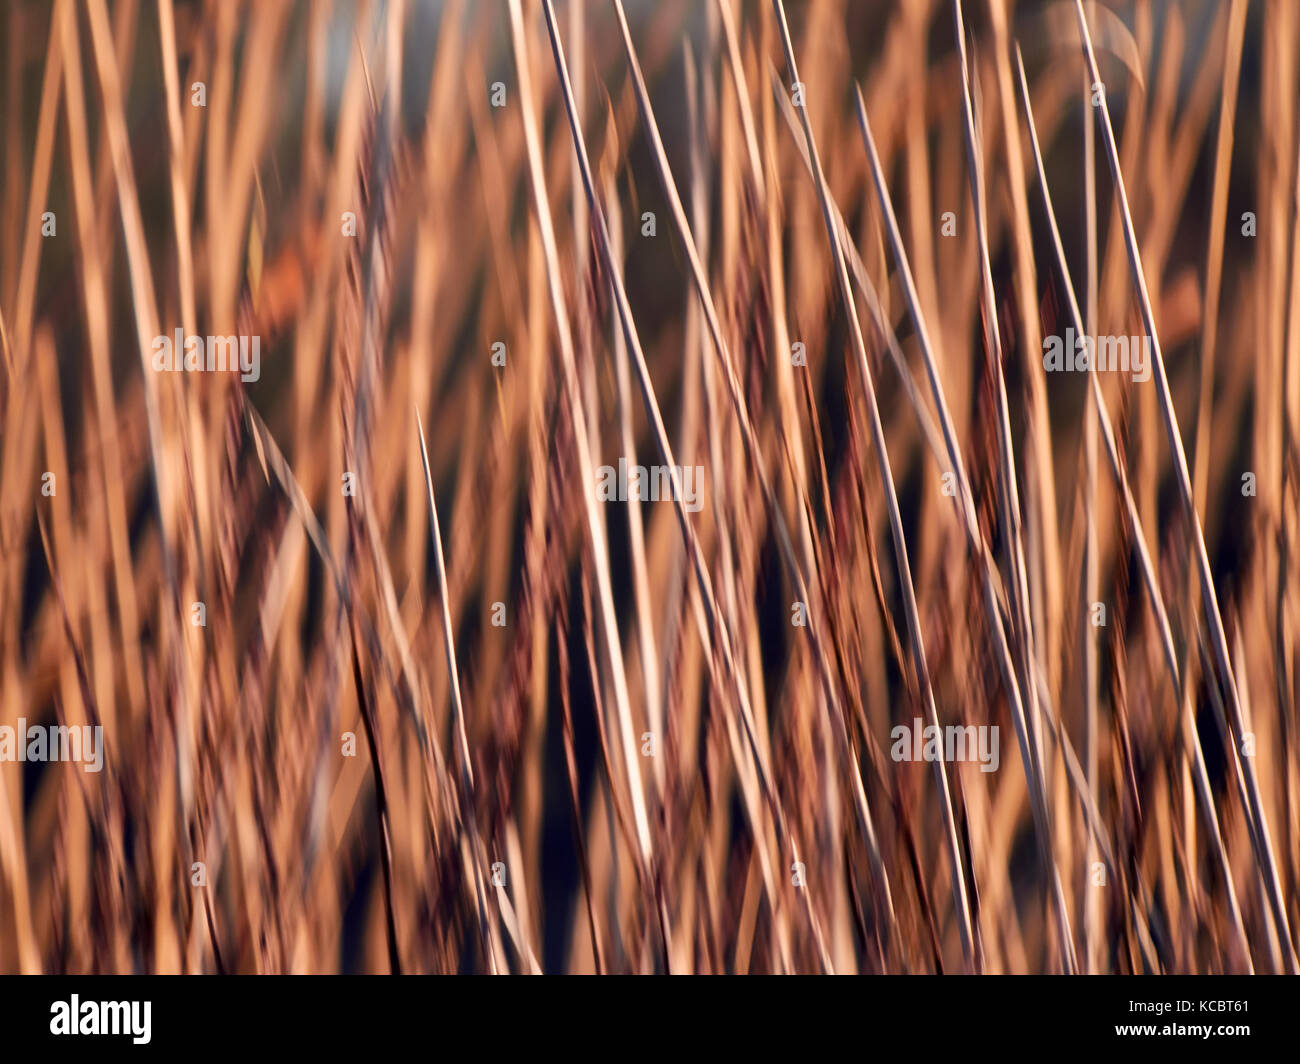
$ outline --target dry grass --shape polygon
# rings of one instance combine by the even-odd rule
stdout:
[[[1293,541],[1300,512],[1300,9],[1289,0],[819,0],[384,2],[17,1],[0,15],[0,722],[103,726],[105,766],[0,761],[0,972],[210,972],[1295,972],[1300,899],[1300,563]],[[152,339],[184,333],[260,336],[261,377],[153,371]],[[1152,375],[1045,372],[1043,337],[1075,333],[1151,336]],[[999,727],[1002,764],[895,762],[890,728],[913,722]],[[618,461],[671,467],[674,502],[602,502],[595,478]],[[702,506],[688,506],[683,469],[702,467]]]

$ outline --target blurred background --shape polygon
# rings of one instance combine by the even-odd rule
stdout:
[[[10,0],[0,18],[0,723],[102,726],[106,766],[0,761],[0,972],[1295,972],[1300,798],[1296,424],[1300,413],[1299,7],[1289,0],[806,0],[291,3]],[[1159,338],[1153,376],[1046,372],[1043,338],[1077,332]],[[914,721],[1000,729],[1000,768],[894,761],[890,729]],[[152,340],[184,334],[258,336],[261,376],[153,371]],[[700,467],[703,507],[597,499],[594,472],[620,462]]]

